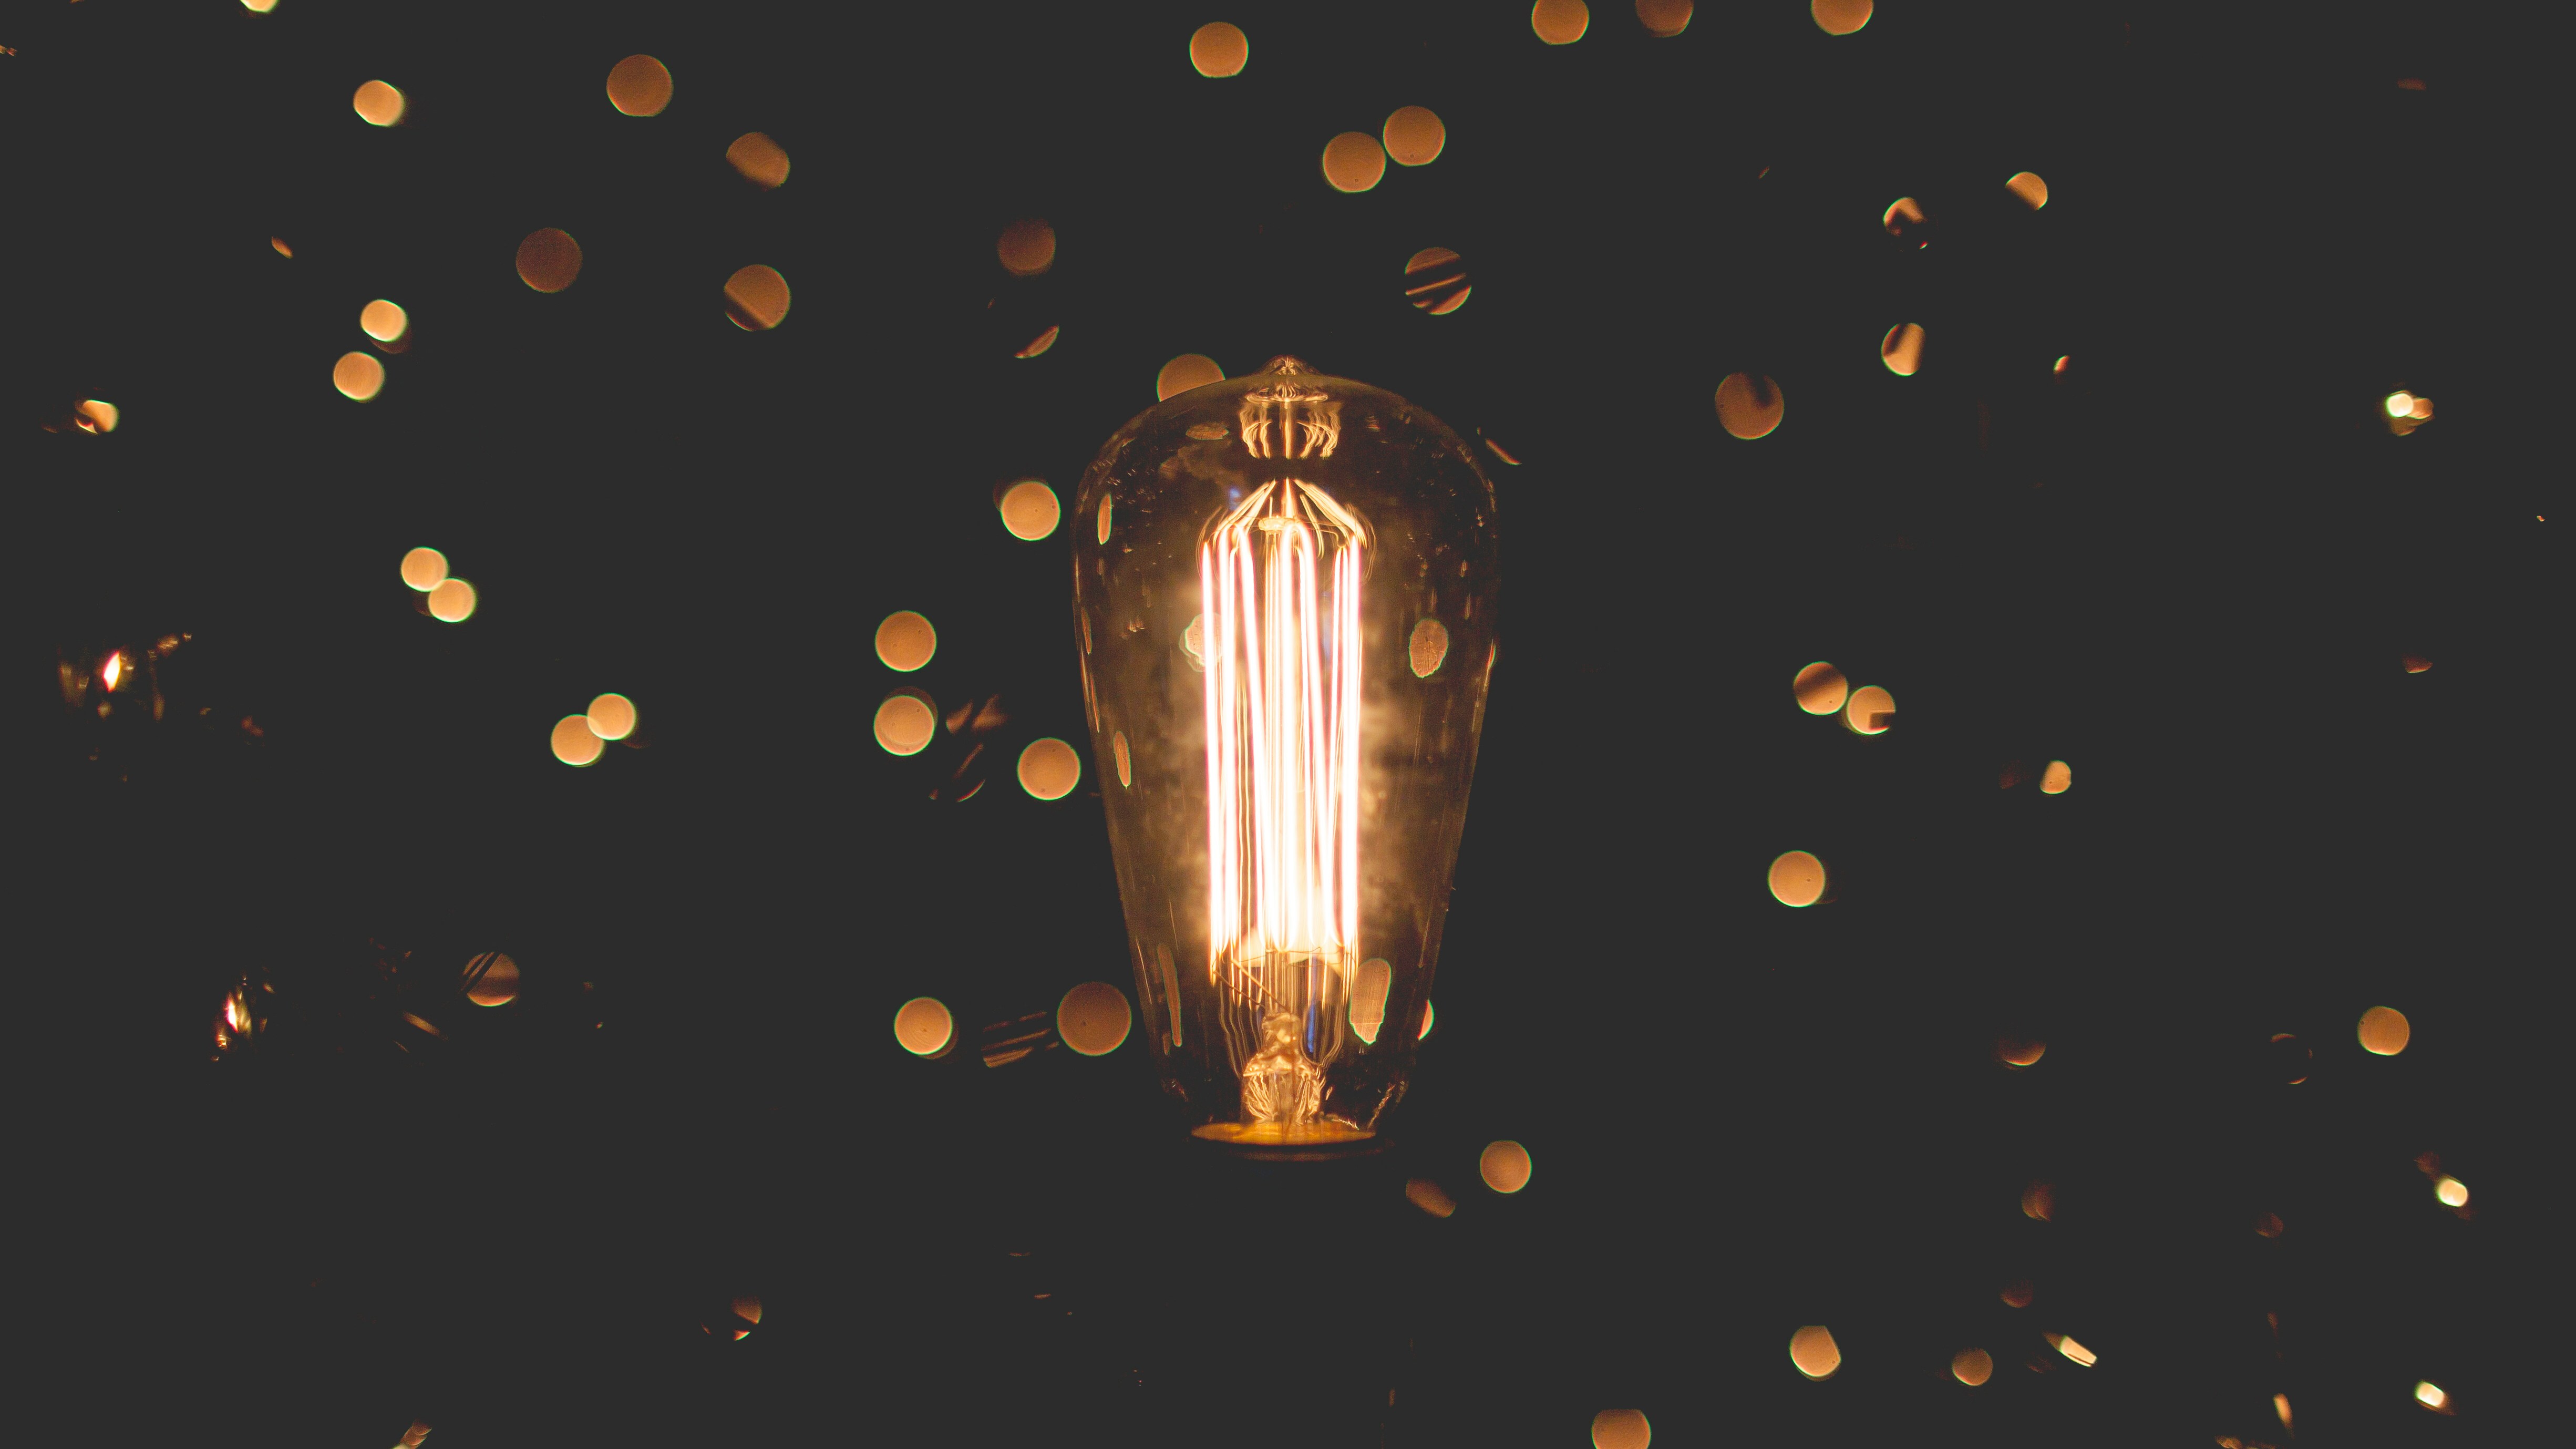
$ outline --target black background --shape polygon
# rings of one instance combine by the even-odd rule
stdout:
[[[83,4],[9,14],[5,461],[26,628],[8,688],[31,715],[19,999],[22,1369],[45,1416],[99,1442],[386,1443],[425,1413],[439,1443],[1269,1442],[1316,1400],[1369,1399],[1367,1420],[1301,1442],[1580,1445],[1597,1409],[1640,1406],[1662,1442],[2281,1442],[2274,1392],[2326,1443],[2477,1443],[2538,1385],[2511,1366],[2553,950],[2540,934],[2557,787],[2543,552],[2563,472],[2541,452],[2539,94],[2492,15],[2436,7],[1898,6],[1833,39],[1793,4],[1709,6],[1669,41],[1604,2],[1581,43],[1544,47],[1517,6],[1043,7]],[[1028,739],[1082,736],[1061,534],[1028,545],[996,526],[994,488],[1033,475],[1063,493],[1179,352],[1247,372],[1278,352],[1397,391],[1503,449],[1504,639],[1423,1064],[1382,1157],[1222,1173],[1178,1151],[1143,1048],[982,1066],[975,1032],[1127,969],[1096,794],[1038,803],[1008,773]],[[208,1063],[208,1012],[230,979],[362,970],[371,936],[441,960],[508,948],[529,987],[432,1061],[357,1042]],[[870,739],[873,707],[897,682],[1002,708],[976,796],[955,804],[959,742],[898,760]],[[53,668],[184,629],[160,725],[59,707]],[[1411,103],[1444,118],[1448,151],[1357,196],[1322,183],[1322,144]],[[1865,740],[1791,707],[1788,677],[1818,656],[1895,693],[1898,726]],[[328,382],[371,297],[407,306],[417,339],[363,407]],[[565,770],[545,731],[608,688],[640,702],[649,746]],[[420,617],[394,563],[427,542],[483,593],[461,627]],[[1711,390],[1736,370],[1777,379],[1788,421],[1757,443],[1718,428]],[[1404,258],[1429,245],[1462,252],[1475,292],[1445,318],[1404,304]],[[547,225],[582,242],[580,280],[541,296],[512,274],[517,239]],[[1827,858],[1840,899],[1793,913],[1762,890],[1764,864],[1792,846]],[[925,1063],[888,1040],[894,1007],[926,993],[956,1009],[960,1049]],[[901,607],[936,621],[938,658],[900,681],[872,655],[875,621]],[[774,333],[734,328],[719,288],[758,261],[795,289]],[[618,115],[602,78],[643,51],[678,80],[662,116]],[[1252,36],[1240,78],[1195,76],[1186,38],[1215,17]],[[1061,239],[1049,274],[1011,279],[992,243],[1025,215]],[[784,187],[754,191],[721,158],[750,129],[792,155]],[[1784,1352],[1799,1324],[1831,1325],[1846,1365],[1810,1385]],[[1526,1142],[1536,1178],[1508,1199],[1478,1185],[1478,1150]],[[2383,1001],[2414,1021],[2403,1056],[2364,1055],[2352,1023]],[[2442,1211],[2412,1160],[2430,1150],[2474,1188],[2473,1219]],[[1920,375],[1892,377],[1871,346],[1904,320],[1931,337]],[[378,76],[409,94],[404,126],[366,126],[347,97]],[[2434,423],[2392,438],[2378,400],[2398,387],[2436,399]],[[739,1344],[698,1327],[742,1291],[767,1311]],[[1927,248],[1878,224],[1900,194],[1933,213]],[[123,410],[111,436],[61,426],[91,396]],[[2000,1033],[2047,1040],[2029,1071],[1991,1060]],[[1973,1343],[2000,1366],[1972,1392],[1946,1366]],[[1461,1204],[1434,1220],[1401,1195],[1418,1176]],[[2018,1211],[2033,1178],[2058,1185],[2054,1222]],[[2456,1419],[2414,1407],[2419,1377],[2459,1396]],[[2047,1354],[2044,1330],[2096,1348],[2090,1370]],[[2033,213],[2000,184],[2025,169],[2050,187]]]

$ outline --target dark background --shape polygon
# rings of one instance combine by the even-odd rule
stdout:
[[[2457,7],[1904,6],[1830,39],[1794,4],[1708,6],[1670,41],[1604,0],[1579,44],[1540,45],[1521,6],[1310,5],[1268,16],[1167,7],[152,5],[90,0],[7,12],[0,99],[10,150],[0,444],[21,576],[9,690],[26,712],[17,1030],[25,1411],[92,1441],[382,1445],[422,1413],[439,1443],[1268,1443],[1318,1400],[1369,1411],[1301,1442],[1580,1445],[1597,1409],[1644,1408],[1660,1442],[2284,1442],[2273,1393],[2324,1443],[2474,1444],[2520,1412],[2547,988],[2556,636],[2535,618],[2563,467],[2542,450],[2540,89],[2496,15]],[[1061,534],[1028,545],[996,526],[995,486],[1036,475],[1062,493],[1179,352],[1247,372],[1279,352],[1397,391],[1501,448],[1506,624],[1429,1041],[1385,1154],[1350,1164],[1220,1170],[1174,1144],[1144,1045],[984,1067],[976,1033],[1127,968],[1096,794],[1038,803],[1008,773],[1028,739],[1082,736]],[[403,1054],[385,1012],[314,1015],[375,944],[441,963],[506,948],[529,972],[522,1000]],[[984,792],[954,803],[959,745],[889,757],[868,718],[895,683],[1002,705]],[[1323,142],[1410,103],[1443,117],[1447,153],[1346,196],[1316,174]],[[51,653],[80,667],[176,630],[163,721],[63,707]],[[1791,707],[1790,674],[1819,656],[1895,693],[1898,726],[1865,740]],[[544,733],[602,689],[638,700],[649,746],[565,770]],[[328,382],[371,297],[408,307],[416,340],[363,407]],[[280,1025],[260,1052],[209,1062],[209,1010],[244,972],[276,981]],[[419,616],[394,564],[426,542],[482,591],[461,627]],[[1777,379],[1788,421],[1757,443],[1718,428],[1711,390],[1736,370]],[[1404,304],[1403,261],[1428,245],[1462,252],[1475,292],[1445,318]],[[781,270],[795,303],[774,333],[734,328],[718,289],[747,262]],[[513,276],[517,239],[544,225],[582,242],[580,280],[548,297]],[[913,995],[954,1007],[962,1044],[935,1062],[899,1052],[886,1022]],[[1760,884],[1784,848],[1826,858],[1840,898],[1788,912]],[[641,51],[677,77],[662,116],[616,114],[603,77]],[[939,626],[932,666],[898,682],[869,638],[900,607]],[[1195,76],[1187,37],[1217,17],[1252,36],[1240,78]],[[1015,281],[992,245],[1022,215],[1056,228],[1053,270]],[[758,193],[721,156],[750,129],[790,152],[788,184]],[[1478,1185],[1477,1152],[1498,1137],[1528,1144],[1537,1175],[1512,1198]],[[1810,1385],[1784,1352],[1799,1324],[1830,1325],[1845,1367]],[[2413,1020],[2403,1056],[2364,1055],[2352,1023],[2381,1002]],[[1871,347],[1904,320],[1932,339],[1919,376],[1890,376]],[[369,77],[408,92],[405,126],[367,127],[347,99]],[[2413,1162],[2429,1150],[2474,1190],[2471,1218],[2443,1211]],[[2436,421],[2392,438],[2378,407],[2396,387],[2436,399]],[[740,1292],[767,1310],[739,1344],[700,1332]],[[1927,248],[1878,224],[1900,194],[1934,214]],[[63,425],[83,397],[123,410],[110,436]],[[1243,1222],[1316,1246],[1286,1258],[1243,1247]],[[2003,1033],[2048,1042],[2028,1071],[1992,1061]],[[1975,1391],[1946,1375],[1969,1344],[1999,1363]],[[1417,1213],[1405,1180],[1442,1183],[1455,1216]],[[2053,1222],[2019,1212],[2032,1179],[2057,1184]],[[2030,213],[2000,183],[2026,169],[2050,188]],[[2412,1404],[2425,1377],[2458,1397],[2453,1419]]]

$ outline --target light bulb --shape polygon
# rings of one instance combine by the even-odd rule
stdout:
[[[1258,373],[1188,389],[1137,417],[1110,439],[1079,485],[1074,512],[1075,601],[1086,705],[1147,1037],[1196,1137],[1254,1148],[1359,1143],[1405,1091],[1431,987],[1494,656],[1498,573],[1494,490],[1457,434],[1403,398],[1280,358]]]

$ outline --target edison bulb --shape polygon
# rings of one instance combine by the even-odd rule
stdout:
[[[1428,1004],[1495,651],[1498,562],[1494,490],[1465,443],[1439,420],[1395,395],[1281,357],[1259,372],[1182,392],[1135,418],[1110,439],[1078,487],[1074,544],[1076,632],[1094,751],[1138,983],[1141,1025],[1195,1136],[1246,1147],[1355,1143],[1373,1135],[1407,1086],[1417,1035],[1384,1024],[1420,1020]]]

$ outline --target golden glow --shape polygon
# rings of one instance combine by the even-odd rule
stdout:
[[[366,353],[353,351],[340,358],[333,368],[333,385],[345,396],[357,402],[370,401],[382,392],[386,377],[386,369],[378,359]]]
[[[465,967],[464,976],[471,983],[466,993],[468,1001],[480,1006],[493,1007],[504,1005],[515,999],[520,989],[521,970],[515,960],[505,953],[491,952],[471,958]]]
[[[1127,997],[1112,985],[1094,981],[1075,986],[1061,999],[1056,1015],[1059,1034],[1067,1047],[1078,1054],[1097,1057],[1115,1050],[1130,1034],[1133,1016]]]
[[[1583,0],[1537,0],[1531,13],[1531,24],[1536,35],[1545,43],[1554,46],[1571,44],[1581,39],[1588,30],[1589,10]]]
[[[2028,1279],[2016,1279],[2006,1284],[1999,1292],[1999,1299],[2008,1306],[2015,1308],[2026,1308],[2032,1303],[2034,1294],[2033,1286]]]
[[[2071,788],[2072,777],[2071,768],[2065,760],[2051,760],[2043,771],[2040,788],[2043,793],[2053,795],[2064,793]]]
[[[1197,73],[1206,78],[1226,78],[1240,74],[1248,60],[1248,38],[1240,28],[1228,22],[1211,22],[1200,27],[1193,33],[1189,45],[1190,62]]]
[[[773,189],[783,184],[790,172],[790,160],[787,152],[765,133],[751,132],[737,138],[726,148],[725,159],[744,179],[764,190]]]
[[[1506,1195],[1516,1193],[1526,1186],[1532,1174],[1532,1163],[1527,1150],[1518,1142],[1504,1140],[1490,1143],[1479,1157],[1479,1173],[1486,1185],[1495,1192]]]
[[[2419,1381],[2415,1389],[2415,1398],[2418,1403],[2437,1412],[2449,1412],[2449,1397],[2443,1389],[2429,1381]]]
[[[1651,1441],[1651,1427],[1647,1417],[1642,1411],[1634,1409],[1606,1409],[1596,1414],[1591,1425],[1591,1442],[1594,1449],[1649,1449]]]
[[[407,310],[388,300],[376,299],[362,307],[359,323],[362,332],[379,344],[391,345],[401,341],[408,332]]]
[[[1416,1178],[1408,1181],[1405,1188],[1405,1196],[1418,1208],[1432,1216],[1445,1219],[1454,1213],[1456,1205],[1450,1195],[1437,1184],[1427,1179]]]
[[[612,104],[621,113],[629,116],[648,117],[660,114],[672,100],[674,82],[666,66],[652,55],[636,54],[619,61],[607,76],[606,93]]]
[[[1388,155],[1377,138],[1366,133],[1353,131],[1336,134],[1322,152],[1321,164],[1324,177],[1333,188],[1346,194],[1372,190],[1384,177]]]
[[[1429,678],[1439,670],[1449,649],[1449,633],[1438,619],[1426,618],[1417,623],[1409,636],[1408,647],[1410,669],[1417,678]]]
[[[1899,376],[1912,376],[1919,370],[1925,338],[1925,330],[1916,324],[1906,323],[1892,328],[1882,340],[1882,361],[1889,371]]]
[[[880,622],[875,634],[876,654],[886,666],[898,672],[914,672],[928,664],[934,655],[937,647],[936,631],[926,617],[914,611],[906,610],[891,613]]]
[[[1843,723],[1856,734],[1869,735],[1884,733],[1892,725],[1894,714],[1892,695],[1887,689],[1877,686],[1867,686],[1853,691],[1846,702],[1843,712]]]
[[[1826,882],[1826,869],[1818,856],[1803,850],[1790,850],[1776,857],[1769,867],[1768,884],[1771,892],[1780,903],[1795,908],[1810,907],[1823,898]]]
[[[443,622],[458,623],[470,618],[477,608],[478,594],[474,587],[464,580],[450,576],[428,591],[427,604],[431,616]]]
[[[2411,1038],[2411,1025],[2404,1014],[2393,1008],[2385,1006],[2374,1006],[2363,1013],[2358,1024],[2358,1040],[2365,1050],[2375,1055],[2393,1056],[2403,1052]]]
[[[1882,226],[1892,236],[1902,238],[1910,231],[1919,231],[1926,221],[1926,214],[1920,203],[1914,197],[1899,197],[1882,215]],[[1918,248],[1928,246],[1928,238],[1918,235],[1916,241]]]
[[[2409,416],[2415,400],[2411,394],[2402,390],[2388,395],[2384,401],[2385,410],[2390,418],[2401,418]]]
[[[1447,315],[1463,305],[1472,290],[1458,253],[1442,246],[1422,249],[1407,260],[1405,278],[1407,299],[1418,309],[1434,315]]]
[[[2005,187],[2033,211],[2047,205],[2049,194],[2045,181],[2033,172],[2017,172],[2005,182]]]
[[[633,733],[638,723],[638,712],[632,701],[622,694],[602,693],[590,702],[585,717],[591,729],[601,740],[614,742],[625,739]]]
[[[1792,1337],[1789,1347],[1790,1356],[1798,1371],[1810,1379],[1820,1381],[1831,1377],[1841,1366],[1842,1358],[1838,1346],[1827,1328],[1821,1325],[1810,1325],[1799,1328]]]
[[[1741,440],[1753,440],[1765,437],[1778,428],[1785,417],[1785,398],[1771,378],[1736,372],[1725,378],[1715,390],[1715,406],[1721,424],[1730,435]]]
[[[1965,1348],[1953,1356],[1952,1373],[1958,1382],[1971,1387],[1984,1385],[1992,1375],[1994,1361],[1987,1352],[1978,1348]]]
[[[1057,240],[1052,227],[1043,219],[1023,218],[1012,223],[1003,230],[996,243],[997,255],[1003,267],[1013,275],[1024,277],[1039,275],[1050,269],[1056,256]]]
[[[1820,660],[1804,665],[1793,678],[1793,694],[1799,708],[1810,715],[1824,716],[1839,713],[1850,693],[1845,675],[1829,662]]]
[[[556,758],[565,764],[577,767],[586,767],[596,762],[604,752],[604,743],[591,728],[584,715],[569,715],[558,721],[551,732],[551,748]]]
[[[290,258],[294,255],[291,246],[280,237],[272,236],[271,240],[272,248],[281,256]]]
[[[2097,1361],[2097,1356],[2093,1351],[2066,1335],[2051,1333],[2045,1335],[2048,1342],[2062,1355],[2070,1361],[2082,1366],[2093,1366]]]
[[[245,8],[256,13],[268,13],[274,9],[279,0],[242,0]]]
[[[886,697],[876,711],[873,723],[874,735],[881,747],[897,756],[911,756],[926,748],[935,733],[937,721],[934,709],[928,701],[911,691],[899,691]]]
[[[1015,357],[1023,359],[1033,358],[1042,355],[1054,345],[1060,335],[1060,325],[1050,325],[1024,346],[1015,352]]]
[[[2052,373],[2058,377],[2063,377],[2068,371],[2071,357],[2067,355],[2062,355],[2053,362]]]
[[[1026,541],[1042,541],[1054,532],[1060,520],[1060,504],[1053,490],[1044,482],[1032,479],[1013,483],[1000,500],[999,510],[1004,527],[1013,537]]]
[[[1106,545],[1111,529],[1114,496],[1104,492],[1097,512],[1096,529],[1097,542]]]
[[[353,97],[353,107],[358,115],[372,125],[381,127],[392,126],[401,120],[407,108],[405,97],[399,89],[380,80],[370,80],[358,88]]]
[[[1362,1141],[1375,1136],[1372,1132],[1330,1118],[1299,1124],[1276,1122],[1218,1122],[1199,1125],[1191,1129],[1192,1136],[1203,1139],[1243,1145],[1274,1146],[1308,1145]]]
[[[2255,1230],[2259,1236],[2269,1239],[2280,1237],[2286,1227],[2277,1213],[2265,1212],[2258,1215],[2255,1224]]]
[[[2286,1394],[2276,1393],[2273,1397],[2275,1410],[2285,1432],[2292,1432],[2292,1412],[2290,1402]]]
[[[2020,1069],[2036,1064],[2046,1052],[2046,1045],[2043,1041],[2006,1036],[1998,1039],[1995,1050],[1996,1059],[2010,1069]]]
[[[1855,33],[1867,24],[1873,13],[1873,0],[1811,0],[1811,16],[1820,29],[1833,36],[1843,36]]]
[[[1425,107],[1406,105],[1390,114],[1382,128],[1382,141],[1385,154],[1399,165],[1416,168],[1437,159],[1445,147],[1445,126],[1437,115]]]
[[[95,435],[114,432],[121,417],[120,409],[113,404],[90,398],[78,404],[73,411],[73,421],[81,430]]]
[[[2429,671],[2433,663],[2424,656],[2411,654],[2401,655],[2401,662],[2405,672],[2412,674],[2418,674]]]
[[[1132,785],[1130,749],[1123,731],[1114,731],[1113,736],[1113,753],[1120,783],[1123,789]]]
[[[101,678],[106,689],[112,692],[117,688],[126,671],[124,656],[122,651],[115,651],[108,656],[101,668]]]
[[[432,1431],[432,1425],[424,1418],[417,1418],[397,1443],[394,1449],[418,1449]],[[269,4],[273,5],[274,0],[269,0]]]
[[[1060,739],[1048,737],[1032,741],[1019,756],[1017,775],[1022,787],[1034,798],[1044,801],[1060,800],[1077,786],[1081,772],[1079,757],[1070,745]]]
[[[1170,359],[1160,370],[1156,379],[1157,401],[1166,400],[1180,393],[1223,380],[1225,375],[1213,360],[1201,354],[1183,354]],[[1104,539],[1108,500],[1104,497],[1103,509]]]
[[[526,285],[541,293],[559,293],[574,283],[582,266],[583,254],[578,242],[563,230],[549,227],[530,232],[519,244],[516,255],[516,269]]]
[[[790,290],[780,273],[768,266],[755,264],[739,268],[725,283],[723,293],[728,317],[738,327],[746,331],[763,331],[776,327],[787,315],[791,302]]]
[[[1392,986],[1391,965],[1382,958],[1371,958],[1360,965],[1351,987],[1348,1012],[1353,1033],[1364,1043],[1374,1044],[1384,1024],[1386,1000]]]
[[[1422,1022],[1416,1040],[1426,1039],[1433,1029],[1435,1018],[1434,1004],[1426,998]]]
[[[953,1039],[953,1020],[949,1009],[938,1000],[924,996],[907,1001],[899,1009],[893,1023],[895,1037],[904,1050],[916,1056],[931,1057],[944,1053]]]
[[[2026,1187],[2021,1199],[2021,1209],[2026,1217],[2039,1221],[2049,1221],[2053,1216],[2055,1203],[2053,1185],[2043,1181],[2034,1181]]]
[[[2439,1178],[2435,1185],[2436,1198],[2445,1206],[2455,1208],[2465,1207],[2469,1200],[2469,1191],[2459,1179],[2445,1175]]]
[[[1670,38],[1681,35],[1687,28],[1694,14],[1693,0],[1636,0],[1635,9],[1641,25],[1656,38]]]

